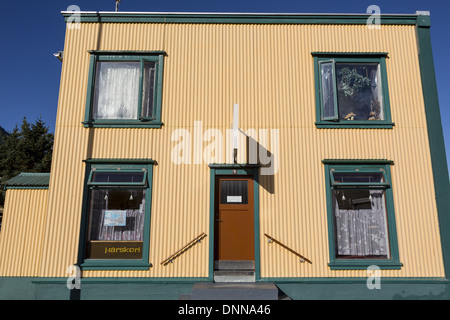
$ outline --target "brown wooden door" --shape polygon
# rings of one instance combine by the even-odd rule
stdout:
[[[248,177],[235,177],[224,176],[216,178],[215,217],[215,261],[254,261],[255,254],[254,245],[254,203],[253,180]]]

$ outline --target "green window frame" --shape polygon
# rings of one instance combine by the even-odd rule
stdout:
[[[161,120],[162,94],[163,79],[164,51],[139,52],[131,51],[112,52],[106,51],[90,51],[90,57],[88,85],[86,104],[85,117],[82,123],[87,128],[91,127],[106,128],[116,127],[121,128],[161,128],[163,124]],[[102,62],[124,62],[139,63],[139,84],[136,119],[95,119],[93,114],[96,84],[96,80],[98,65]],[[154,63],[154,77],[152,97],[152,114],[143,116],[143,98],[145,67],[147,62]]]
[[[92,159],[86,160],[85,189],[83,201],[83,215],[80,236],[80,241],[78,263],[83,270],[148,270],[152,265],[149,261],[150,233],[152,193],[153,167],[155,161],[151,159]],[[115,258],[111,259],[91,258],[87,257],[87,250],[89,243],[91,204],[92,190],[118,190],[129,191],[129,189],[142,192],[145,203],[144,208],[144,221],[142,229],[142,256],[138,258]],[[113,176],[117,174],[131,175],[138,178],[134,181],[130,181],[125,179],[119,179],[115,181],[109,181],[97,182],[95,176],[96,173]]]
[[[386,160],[323,160],[325,172],[327,211],[327,218],[329,242],[329,266],[331,270],[365,270],[370,266],[377,265],[380,269],[391,270],[400,270],[403,265],[400,261],[398,248],[396,227],[394,205],[390,167],[393,162]],[[385,220],[387,236],[387,249],[389,253],[387,258],[365,257],[354,257],[350,258],[346,257],[341,258],[337,256],[337,246],[333,200],[333,192],[336,190],[342,191],[347,189],[368,190],[384,190],[386,219]],[[368,182],[347,182],[341,183],[334,178],[334,175],[356,174],[380,174],[382,181]]]
[[[358,129],[363,128],[370,129],[392,129],[395,124],[392,122],[390,106],[386,62],[387,53],[336,53],[315,52],[311,53],[314,59],[315,88],[316,110],[316,120],[315,124],[317,128],[354,128]],[[336,65],[345,63],[350,64],[378,64],[381,84],[381,93],[382,97],[381,102],[384,116],[384,120],[348,120],[340,119],[337,84]],[[334,105],[328,106],[327,110],[334,107],[334,113],[327,114],[326,108],[324,107],[323,94],[325,85],[322,76],[322,68],[328,65],[332,73],[333,95],[333,99],[326,102]]]

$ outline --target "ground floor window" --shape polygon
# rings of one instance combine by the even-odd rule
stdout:
[[[88,176],[86,186],[87,190],[85,214],[87,227],[84,239],[84,267],[114,269],[124,267],[148,267],[149,233],[151,202],[152,164],[119,164],[110,164],[90,162],[88,166]]]
[[[90,191],[90,202],[88,244],[86,255],[87,258],[110,259],[131,259],[142,258],[143,237],[145,217],[145,190],[126,188],[124,189],[95,189]]]
[[[396,235],[395,218],[390,171],[390,163],[367,163],[330,161],[325,163],[325,173],[326,173],[330,253],[330,268],[335,269],[359,269],[366,268],[371,265],[378,265],[382,268],[396,269],[400,267]]]

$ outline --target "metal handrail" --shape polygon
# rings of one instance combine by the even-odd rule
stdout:
[[[264,235],[270,239],[268,241],[269,243],[274,242],[276,243],[285,249],[299,257],[301,263],[304,263],[305,261],[311,264],[313,263],[308,259],[292,249],[288,247],[282,243],[280,241],[265,233]]]
[[[202,233],[187,244],[182,248],[167,258],[162,262],[161,261],[161,265],[166,265],[173,262],[173,260],[183,253],[183,252],[187,250],[197,243],[201,241],[207,235],[204,233]]]

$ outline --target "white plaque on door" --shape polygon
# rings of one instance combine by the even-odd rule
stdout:
[[[242,196],[227,196],[227,203],[241,203],[242,201]]]

